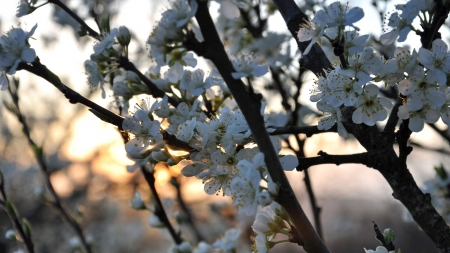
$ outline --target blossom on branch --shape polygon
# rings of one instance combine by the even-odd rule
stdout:
[[[30,44],[28,43],[28,39],[33,35],[37,27],[36,23],[29,32],[24,31],[21,27],[13,28],[0,37],[0,71],[3,71],[10,75],[15,74],[17,68],[20,62],[30,63],[34,61],[36,57],[36,53],[34,49],[30,48]]]

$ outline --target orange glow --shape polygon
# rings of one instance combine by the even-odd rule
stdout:
[[[50,179],[54,189],[58,195],[58,196],[63,197],[67,197],[71,195],[74,189],[74,186],[68,175],[63,171],[58,171],[51,174]]]

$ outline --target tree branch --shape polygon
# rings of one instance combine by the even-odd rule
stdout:
[[[105,116],[101,119],[116,126],[122,129],[122,123],[124,119],[123,117],[112,112],[102,107],[81,95],[67,86],[62,83],[58,77],[49,70],[46,66],[41,64],[39,59],[37,56],[35,60],[31,65],[21,62],[18,67],[18,70],[24,69],[44,79],[52,84],[65,95],[65,97],[69,99],[69,102],[73,104],[80,103],[94,110],[103,116]]]
[[[161,90],[148,78],[137,69],[134,64],[130,62],[128,58],[124,57],[121,57],[118,62],[120,67],[121,67],[128,71],[131,71],[138,75],[138,76],[146,85],[151,92],[151,96],[152,95],[156,98],[162,98],[167,95],[166,94],[165,92]],[[178,101],[173,98],[168,96],[168,102],[175,107],[177,107],[179,103]]]
[[[272,0],[280,12],[284,19],[291,34],[296,40],[299,49],[302,53],[306,49],[310,42],[309,41],[303,42],[299,42],[297,39],[297,33],[299,29],[301,24],[304,24],[306,20],[309,20],[309,17],[304,14],[293,0]],[[323,51],[319,45],[316,42],[312,47],[310,51],[307,55],[302,57],[302,61],[305,66],[302,67],[308,69],[318,76],[321,73],[325,75],[327,70],[334,69]]]
[[[268,126],[268,128],[275,129],[275,131],[271,132],[270,135],[294,134],[304,134],[308,137],[310,137],[315,134],[317,134],[329,132],[333,132],[337,133],[337,125],[335,124],[334,126],[327,130],[320,130],[315,126],[296,126],[276,127]]]
[[[198,9],[195,16],[197,20],[205,40],[204,57],[210,59],[216,66],[234,97],[238,104],[246,120],[260,150],[264,153],[266,165],[273,180],[280,185],[280,189],[278,197],[276,201],[285,208],[290,217],[300,233],[305,244],[304,247],[307,252],[330,252],[315,231],[297,200],[293,191],[282,169],[280,162],[271,142],[268,134],[265,128],[263,119],[260,114],[261,102],[259,96],[250,94],[245,90],[245,86],[241,80],[236,80],[230,74],[235,71],[230,61],[218,34],[209,12],[207,2],[203,1],[198,1]]]
[[[369,153],[367,152],[353,154],[347,155],[331,155],[319,150],[318,155],[320,156],[312,157],[298,157],[299,164],[296,170],[299,171],[307,170],[309,167],[317,165],[326,164],[333,164],[338,165],[351,163],[356,164],[363,164],[369,166],[370,163],[369,158]]]

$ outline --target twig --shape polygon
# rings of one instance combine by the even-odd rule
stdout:
[[[49,3],[52,3],[60,7],[61,8],[74,19],[87,31],[90,36],[98,40],[101,40],[101,38],[100,34],[95,31],[88,26],[78,15],[71,10],[63,3],[59,0],[48,0]]]
[[[182,243],[183,240],[181,238],[179,234],[180,233],[175,232],[175,230],[171,224],[168,218],[158,194],[156,190],[155,183],[155,179],[154,174],[146,169],[145,166],[140,166],[142,174],[143,172],[144,177],[148,184],[152,193],[152,195],[158,206],[157,205],[157,210],[155,210],[155,215],[157,215],[161,222],[164,223],[176,244],[178,245]]]
[[[69,101],[69,102],[73,104],[80,103],[94,110],[104,116],[103,120],[119,127],[119,129],[122,129],[122,123],[124,119],[123,117],[112,112],[102,107],[81,95],[67,86],[62,83],[58,77],[49,70],[46,66],[41,64],[39,58],[37,57],[34,62],[30,65],[23,63],[23,62],[19,64],[18,70],[24,69],[44,79],[52,84],[62,92]]]
[[[183,198],[179,181],[176,177],[172,177],[171,183],[175,188],[177,192],[177,200],[181,208],[181,209],[185,215],[186,220],[189,225],[194,233],[197,240],[197,242],[205,240],[201,234],[199,230],[195,224],[193,215],[192,213],[187,206]]]
[[[338,165],[351,163],[356,164],[363,164],[368,166],[370,165],[369,156],[368,152],[359,153],[347,155],[332,155],[325,153],[327,152],[320,151],[316,157],[298,157],[299,163],[297,169],[296,167],[297,171],[303,171],[307,169],[312,166],[326,164],[333,164]]]
[[[121,67],[128,71],[131,71],[138,75],[139,78],[144,82],[151,92],[152,95],[156,98],[162,98],[167,95],[166,94],[165,92],[161,90],[148,78],[137,69],[134,64],[130,62],[128,58],[124,57],[121,57],[118,62],[120,67]],[[175,107],[177,107],[179,103],[178,101],[173,98],[168,96],[168,102]]]
[[[327,130],[320,130],[315,126],[294,126],[278,127],[274,127],[270,126],[267,128],[271,128],[276,130],[272,132],[269,134],[273,135],[294,134],[304,134],[308,137],[310,137],[315,134],[317,134],[329,132],[337,132],[337,127],[335,124],[334,126]]]
[[[19,214],[15,209],[12,203],[8,200],[4,187],[4,180],[3,175],[1,169],[0,172],[0,204],[5,211],[9,217],[13,225],[14,229],[18,234],[20,239],[25,246],[26,248],[29,253],[34,253],[34,247],[31,235],[28,236],[24,229],[24,227],[21,221],[21,218]]]
[[[10,94],[15,105],[15,114],[20,122],[23,126],[23,132],[27,139],[30,146],[33,150],[40,169],[43,172],[45,184],[50,193],[50,194],[53,199],[50,203],[61,215],[68,223],[74,230],[80,241],[87,253],[91,253],[92,251],[83,234],[83,230],[77,222],[72,216],[67,213],[54,189],[52,184],[50,180],[50,175],[51,173],[45,160],[45,157],[41,147],[38,146],[32,139],[30,133],[29,127],[19,108],[19,99],[18,94],[9,87]]]

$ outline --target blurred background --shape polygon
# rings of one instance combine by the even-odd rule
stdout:
[[[132,164],[126,157],[122,138],[115,127],[99,120],[82,105],[72,105],[50,84],[24,71],[18,71],[16,75],[20,80],[20,107],[30,127],[33,140],[43,148],[52,173],[50,179],[57,193],[73,216],[80,220],[97,252],[167,252],[173,243],[167,230],[153,228],[148,225],[149,212],[132,210],[130,203],[136,190],[140,192],[144,200],[150,199],[149,187],[139,172],[127,173],[126,166]],[[376,222],[381,229],[390,228],[397,232],[394,244],[404,252],[437,252],[432,243],[410,218],[401,204],[392,197],[392,189],[377,171],[358,165],[325,165],[312,167],[309,171],[318,204],[322,209],[321,216],[325,241],[333,252],[364,252],[364,248],[375,249],[379,244],[375,238],[372,221]],[[34,191],[43,187],[44,179],[17,119],[1,103],[0,108],[0,165],[5,181],[5,190],[9,200],[13,202],[21,216],[28,219],[33,229],[33,239],[37,252],[71,252],[75,233],[61,218],[55,210],[36,199]],[[0,12],[0,30],[3,35],[10,27],[19,25],[29,31],[36,22],[38,27],[30,43],[37,53],[42,63],[59,76],[66,85],[101,105],[116,112],[111,91],[103,100],[99,90],[91,91],[87,84],[82,63],[92,54],[93,39],[76,35],[78,25],[58,8],[50,4],[21,19],[15,17],[16,1],[2,1]],[[204,193],[201,181],[180,176],[180,168],[161,166],[155,173],[157,189],[170,215],[178,210],[177,189],[173,184],[174,180],[180,185],[181,196],[194,213],[195,221],[204,240],[212,243],[225,229],[236,226],[243,230],[236,252],[249,252],[252,217],[241,216],[231,204],[231,199],[220,196],[210,196]],[[144,72],[149,61],[145,41],[159,18],[161,11],[169,5],[168,1],[67,0],[67,5],[78,13],[92,27],[97,27],[93,20],[106,14],[111,15],[111,27],[127,26],[133,37],[130,47],[130,58]],[[434,165],[450,164],[448,143],[427,126],[421,133],[413,134],[411,139],[415,144],[413,154],[408,157],[408,165],[419,186],[435,177]],[[365,151],[354,139],[343,140],[337,134],[329,133],[307,138],[305,148],[306,156],[315,156],[320,149],[331,154],[347,154]],[[381,20],[371,1],[350,1],[349,5],[363,7],[367,17],[357,24],[361,29],[361,34],[369,33],[379,37],[381,33]],[[310,204],[303,180],[303,172],[286,172],[305,211],[313,219]],[[0,209],[0,252],[14,252],[23,248],[21,243],[7,241],[3,235],[13,227],[5,212]],[[288,32],[279,12],[269,19],[269,30],[279,33]],[[304,103],[315,109],[315,105],[308,102],[309,90],[314,82],[308,77],[301,96]],[[299,246],[282,244],[269,252],[303,252]],[[265,93],[270,107],[279,112],[280,97],[270,97]],[[413,49],[420,46],[417,35],[409,34],[408,41]],[[196,239],[189,227],[182,225],[181,229],[185,238]],[[393,2],[378,1],[379,6],[388,11],[393,10]],[[7,91],[0,93],[0,100],[10,103],[11,99]],[[213,1],[210,12],[217,18],[218,5]],[[290,40],[294,50],[295,42]]]

